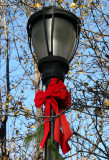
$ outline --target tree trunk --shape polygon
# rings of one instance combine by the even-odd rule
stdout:
[[[3,15],[4,29],[5,33],[6,47],[5,46],[6,50],[5,49],[6,57],[6,89],[7,91],[6,96],[7,94],[6,99],[5,114],[3,118],[2,113],[1,114],[1,147],[2,159],[7,158],[5,157],[9,157],[7,156],[6,145],[6,123],[8,118],[7,113],[8,115],[8,110],[9,106],[8,108],[9,96],[10,92],[9,77],[9,62],[8,47],[8,32],[7,28],[6,17],[5,7],[4,4],[2,8],[1,6],[1,12],[3,8]],[[2,4],[3,2],[2,0],[1,1]],[[1,19],[0,22],[1,24]],[[5,0],[4,2],[5,3]]]
[[[40,73],[39,73],[37,64],[34,62],[34,68],[35,82],[35,94],[40,88],[40,79],[41,81]],[[43,150],[40,146],[40,144],[36,144],[36,155],[35,160],[42,160],[43,158]],[[38,109],[40,108],[37,108],[37,116],[42,116],[42,108]],[[42,121],[37,121],[37,127],[41,125]]]

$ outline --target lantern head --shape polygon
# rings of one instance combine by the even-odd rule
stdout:
[[[63,80],[66,73],[68,72],[69,68],[69,63],[75,55],[77,47],[79,43],[80,27],[80,20],[77,16],[70,12],[58,7],[54,6],[48,6],[50,7],[45,7],[41,10],[35,13],[29,18],[27,26],[28,38],[30,47],[31,49],[31,38],[34,49],[34,51],[38,60],[38,68],[40,72],[41,74],[42,72],[42,77],[43,83],[46,79],[50,78],[57,77]]]

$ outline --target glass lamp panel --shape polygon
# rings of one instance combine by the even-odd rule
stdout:
[[[46,31],[47,35],[48,45],[49,52],[51,52],[51,32],[52,22],[52,18],[47,18],[45,22],[46,24]]]
[[[45,36],[44,25],[43,19],[39,21],[33,26],[32,31],[32,42],[34,49],[34,51],[38,59],[39,60],[47,56],[48,56],[48,54],[47,49]]]
[[[72,55],[74,49],[76,37],[76,32],[74,27],[72,23],[71,23],[65,19],[57,17],[55,17],[54,22],[53,39],[53,56],[59,56],[63,57],[69,61]],[[38,59],[39,60],[43,58],[48,56],[47,46],[46,42],[44,26],[44,23],[43,19],[42,19],[35,24],[32,29],[32,42],[34,49],[34,51]],[[52,18],[47,18],[45,21],[46,29],[47,39],[48,45],[48,49],[50,53],[51,51],[51,34]]]
[[[56,17],[54,22],[54,26],[53,41],[53,55],[56,56],[60,56],[65,58],[69,61],[72,55],[74,49],[76,37],[76,32],[74,27],[72,23],[71,23],[65,19],[60,18]]]

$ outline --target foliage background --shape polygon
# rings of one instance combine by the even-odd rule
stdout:
[[[102,160],[109,159],[109,108],[109,57],[109,48],[108,44],[109,38],[109,13],[108,11],[109,1],[101,0],[62,0],[56,1],[52,0],[48,1],[40,0],[0,0],[0,10],[1,14],[0,19],[0,66],[1,70],[0,79],[0,96],[1,98],[0,115],[1,128],[6,125],[6,149],[7,153],[5,156],[6,159],[36,159],[39,154],[39,148],[34,139],[28,148],[25,148],[24,143],[24,138],[35,132],[37,127],[43,120],[44,108],[36,111],[36,107],[34,105],[34,99],[35,91],[45,88],[42,84],[41,78],[29,49],[26,29],[27,21],[30,15],[44,6],[51,5],[57,5],[74,13],[81,18],[81,26],[82,28],[80,38],[80,42],[77,53],[71,63],[69,72],[66,76],[65,83],[67,87],[71,92],[72,104],[70,108],[66,113],[73,135],[69,143],[72,148],[71,152],[65,155],[61,155],[66,159],[87,160],[91,159]],[[2,153],[2,141],[1,144],[1,151]]]

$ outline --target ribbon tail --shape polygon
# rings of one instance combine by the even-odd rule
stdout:
[[[69,138],[70,139],[72,135],[71,128],[70,130],[69,124],[66,118],[65,114],[63,114],[59,117],[61,118],[61,123],[62,127],[65,140],[65,142],[68,142]]]
[[[63,154],[64,154],[71,150],[70,146],[69,146],[67,141],[69,140],[72,135],[72,133],[70,129],[69,125],[65,116],[65,113],[61,118],[61,116],[55,120],[54,136],[54,140],[58,142],[61,146],[61,147]],[[61,130],[60,130],[60,126],[61,124],[63,129],[63,134]],[[62,126],[64,125],[65,123],[65,126]]]
[[[54,140],[56,141],[60,144],[61,139],[60,141],[61,138],[60,135],[60,126],[61,120],[60,122],[60,117],[59,117],[55,120],[54,133]]]
[[[54,140],[58,142],[61,146],[61,147],[63,154],[64,154],[71,150],[71,149],[68,144],[69,143],[65,142],[65,140],[64,135],[60,129],[60,117],[56,119],[55,122],[54,135]]]
[[[63,135],[62,131],[60,131],[60,135],[61,139],[60,137],[60,143],[63,154],[65,154],[69,151],[71,150],[71,149],[68,143],[66,141],[65,143],[64,133]]]
[[[58,142],[60,145],[60,129],[61,121],[59,116],[55,121],[54,130],[54,140]],[[51,105],[56,115],[60,114],[59,113],[58,108],[58,104],[56,100],[52,98],[52,102]]]

